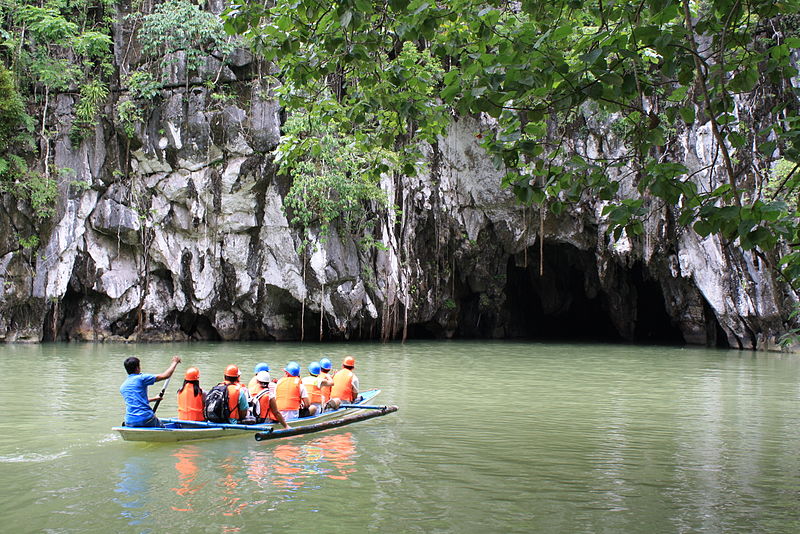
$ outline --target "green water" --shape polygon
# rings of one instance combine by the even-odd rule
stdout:
[[[675,348],[520,343],[413,342],[408,344],[304,345],[287,344],[85,345],[0,346],[0,478],[0,516],[3,532],[409,532],[414,533],[573,532],[787,532],[800,532],[800,356]],[[121,361],[129,355],[141,356],[144,372],[161,373],[175,352],[183,357],[179,375],[191,364],[200,368],[203,387],[214,385],[228,363],[240,364],[246,375],[263,359],[275,369],[293,358],[305,364],[324,355],[338,362],[347,353],[354,354],[362,387],[381,387],[380,402],[399,405],[398,413],[317,434],[259,443],[249,436],[181,444],[125,443],[109,430],[122,420],[123,410],[118,388],[125,376]],[[181,381],[177,375],[158,414],[175,416],[174,393]]]

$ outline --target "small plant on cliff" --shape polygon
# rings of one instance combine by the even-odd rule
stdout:
[[[145,112],[160,94],[163,84],[156,80],[153,75],[145,71],[137,71],[130,74],[125,81],[123,86],[127,88],[127,95],[116,102],[116,116],[127,138],[134,138],[136,124],[144,120]]]
[[[109,92],[107,86],[99,80],[92,80],[82,86],[80,92],[80,98],[75,107],[75,119],[72,132],[73,140],[79,140],[88,135],[97,124],[97,117],[100,111],[102,105],[108,97]]]
[[[177,52],[185,52],[188,70],[195,70],[201,66],[206,56],[215,51],[225,54],[230,52],[232,47],[219,18],[212,13],[203,11],[196,5],[184,0],[170,0],[156,7],[153,13],[144,17],[138,35],[144,55],[153,58],[162,58],[161,65],[165,66],[170,60],[168,55]]]
[[[355,139],[339,134],[334,127],[317,120],[309,115],[298,113],[287,119],[276,159],[281,172],[291,177],[292,184],[285,200],[291,223],[305,229],[317,227],[324,239],[334,224],[341,230],[360,237],[369,226],[371,213],[388,207],[388,201],[373,171],[384,164],[379,150],[371,153],[361,150]]]
[[[36,235],[30,235],[32,236],[23,237],[17,236],[20,246],[26,249],[32,250],[37,248],[40,243],[39,237]]]

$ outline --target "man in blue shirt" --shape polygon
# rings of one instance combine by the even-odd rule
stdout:
[[[178,355],[172,357],[171,365],[160,375],[142,374],[140,368],[140,360],[135,357],[129,357],[124,362],[124,366],[129,375],[120,388],[120,392],[126,404],[125,426],[136,427],[164,427],[163,423],[155,416],[154,410],[150,407],[149,402],[155,401],[161,397],[147,398],[147,387],[159,381],[165,380],[172,375],[181,359]]]

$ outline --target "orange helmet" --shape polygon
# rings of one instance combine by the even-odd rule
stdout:
[[[194,367],[191,367],[186,370],[185,376],[185,380],[199,380],[199,377],[200,373],[198,369]]]
[[[343,361],[341,365],[349,367],[354,367],[355,365],[355,359],[351,356],[346,356]]]
[[[224,375],[226,376],[237,377],[241,376],[238,367],[235,365],[228,365],[226,369]]]

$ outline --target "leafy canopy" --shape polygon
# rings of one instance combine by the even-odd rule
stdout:
[[[497,167],[505,170],[504,182],[524,204],[540,203],[555,211],[592,197],[608,201],[623,195],[622,181],[633,182],[635,194],[604,210],[614,236],[641,234],[648,213],[665,205],[677,210],[678,223],[704,236],[715,233],[767,258],[779,243],[798,243],[796,201],[799,173],[792,172],[776,194],[766,195],[772,161],[781,158],[796,168],[800,159],[798,96],[790,80],[798,74],[789,57],[800,44],[797,28],[799,3],[758,0],[660,0],[584,2],[573,1],[427,0],[278,0],[273,4],[235,3],[226,15],[226,29],[248,36],[254,49],[277,64],[279,80],[287,87],[281,102],[289,109],[336,117],[336,127],[364,145],[399,151],[399,171],[413,175],[420,159],[412,140],[433,142],[444,133],[451,115],[483,114],[496,120],[497,128],[478,134]],[[689,172],[679,138],[692,128],[708,128],[713,138],[714,166]],[[800,272],[798,253],[782,258],[791,280]],[[586,127],[599,119],[611,124],[611,132]],[[625,147],[623,151],[610,150],[610,134]],[[332,97],[340,106],[317,109]]]

